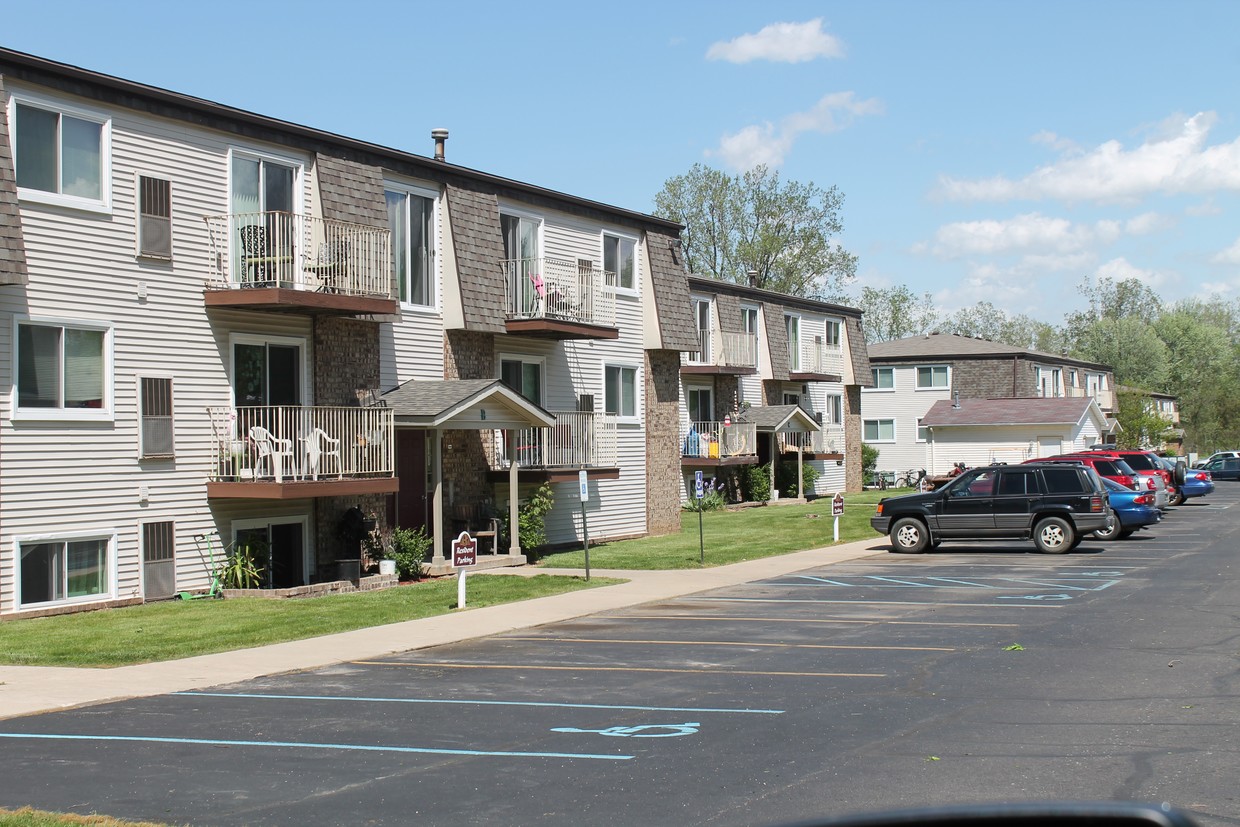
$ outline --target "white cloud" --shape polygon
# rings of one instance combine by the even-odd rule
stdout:
[[[791,23],[785,22],[770,24],[756,33],[745,34],[726,42],[721,41],[711,45],[706,52],[707,60],[723,60],[733,63],[745,63],[755,60],[794,63],[809,61],[818,58],[843,58],[845,48],[840,40],[822,30],[822,17],[802,23]]]
[[[1107,278],[1117,283],[1129,279],[1135,279],[1150,287],[1155,287],[1167,281],[1167,275],[1158,271],[1138,268],[1121,256],[1106,262],[1099,266],[1095,272],[1096,277],[1100,279]]]
[[[1033,135],[1030,140],[1034,143],[1044,145],[1062,153],[1078,150],[1078,145],[1069,139],[1065,138],[1047,130],[1043,130]]]
[[[759,164],[779,167],[800,135],[808,132],[825,134],[839,131],[851,125],[856,118],[883,112],[883,103],[877,99],[857,100],[852,91],[829,94],[820,99],[811,109],[786,116],[778,126],[769,122],[759,125],[751,125],[723,136],[717,149],[707,152],[708,156],[718,156],[726,165],[735,170],[748,170]]]
[[[917,250],[946,258],[975,255],[992,255],[1028,252],[1045,256],[1075,253],[1097,244],[1113,242],[1123,234],[1120,224],[1115,221],[1099,221],[1093,224],[1074,224],[1066,219],[1049,217],[1034,212],[1006,220],[991,219],[949,224],[938,229],[933,246],[918,245]]]
[[[1124,221],[1124,233],[1131,236],[1140,236],[1149,235],[1167,229],[1175,223],[1173,218],[1153,212],[1147,212]]]
[[[1181,122],[1175,132],[1168,135],[1162,127],[1139,146],[1126,150],[1118,140],[1107,141],[1093,150],[1039,168],[1023,178],[1013,179],[1002,176],[973,180],[942,177],[939,191],[949,199],[992,201],[1051,198],[1073,201],[1114,201],[1133,200],[1151,193],[1177,194],[1240,191],[1240,138],[1224,144],[1206,145],[1208,134],[1215,121],[1215,114],[1202,112]]]
[[[1212,263],[1231,264],[1240,264],[1240,239],[1236,239],[1238,240],[1226,249],[1219,252],[1211,258]]]

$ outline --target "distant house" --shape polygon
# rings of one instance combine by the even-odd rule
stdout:
[[[936,333],[868,345],[873,386],[862,389],[862,438],[865,443],[879,449],[878,471],[892,473],[924,468],[933,473],[945,473],[958,458],[930,455],[929,435],[923,417],[937,402],[954,400],[1041,399],[1092,400],[1105,417],[1100,432],[1108,436],[1118,427],[1113,418],[1117,410],[1114,374],[1109,366],[960,335]]]
[[[1019,463],[1031,458],[1087,449],[1101,440],[1107,420],[1093,398],[1060,398],[1017,398],[961,400],[958,404],[948,400],[940,400],[934,403],[921,419],[926,435],[927,466],[934,473],[950,467],[954,462],[962,462],[971,467],[999,463]]]
[[[1126,386],[1119,386],[1119,392],[1135,394],[1144,398],[1146,412],[1163,420],[1166,424],[1166,429],[1160,434],[1155,434],[1146,447],[1156,450],[1181,453],[1185,432],[1182,426],[1177,396]]]

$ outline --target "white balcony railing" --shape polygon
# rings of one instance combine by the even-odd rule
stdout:
[[[556,424],[549,427],[520,429],[515,431],[513,444],[509,446],[505,431],[493,431],[492,467],[497,470],[507,468],[512,458],[520,468],[566,468],[617,467],[617,429],[615,416],[588,412],[554,412]]]
[[[1064,396],[1071,398],[1080,398],[1089,397],[1093,399],[1103,411],[1115,410],[1115,398],[1113,390],[1096,388],[1090,389],[1069,386],[1065,389]],[[1038,395],[1045,396],[1057,395],[1040,390]]]
[[[276,481],[391,477],[395,475],[394,422],[391,408],[374,407],[265,406],[261,407],[208,407],[213,433],[209,477],[210,481]]]
[[[844,453],[844,427],[839,425],[823,425],[819,431],[813,432],[789,432],[776,434],[780,452],[788,452],[795,451],[798,447],[808,453]]]
[[[706,365],[713,364],[713,348],[712,333],[708,330],[698,330],[698,336],[699,346],[698,350],[687,355],[687,363],[695,365]]]
[[[744,333],[724,332],[722,338],[724,365],[731,367],[738,367],[757,368],[757,338],[755,334]]]
[[[843,376],[843,351],[839,345],[832,345],[816,342],[802,343],[799,347],[790,349],[789,368],[790,372],[839,376]]]
[[[616,327],[614,290],[606,288],[604,271],[574,262],[543,257],[539,258],[505,260],[501,262],[505,283],[505,310],[507,319],[553,319],[609,327]]]
[[[683,457],[718,459],[744,455],[755,455],[757,451],[757,432],[755,423],[732,422],[728,424],[716,421],[694,421],[682,425],[681,445]]]
[[[286,212],[251,213],[206,216],[211,246],[212,276],[207,286],[214,289],[261,287],[282,287],[357,296],[393,298],[391,236],[389,229],[304,216]]]

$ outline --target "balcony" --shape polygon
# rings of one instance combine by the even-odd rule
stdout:
[[[682,467],[714,467],[736,465],[757,464],[757,425],[753,423],[709,421],[688,422],[681,435]]]
[[[715,374],[744,375],[756,373],[757,365],[757,338],[754,334],[727,332],[720,334],[718,338],[719,347],[714,347],[715,335],[710,331],[699,331],[699,350],[688,355],[686,363],[681,368],[681,374]]]
[[[1113,390],[1095,388],[1089,389],[1069,386],[1065,390],[1064,396],[1071,398],[1080,398],[1087,397],[1092,398],[1104,412],[1116,410],[1115,399]],[[1059,394],[1050,392],[1043,387],[1039,395],[1044,396],[1058,396]]]
[[[808,342],[796,347],[791,347],[789,353],[789,381],[826,381],[837,382],[842,381],[844,361],[842,348],[838,345],[832,345],[819,342]]]
[[[203,293],[206,306],[321,315],[386,315],[399,311],[393,291],[390,234],[388,229],[303,216],[284,211],[206,216],[211,248],[211,272]]]
[[[844,429],[842,425],[825,425],[817,432],[785,432],[776,434],[779,453],[794,453],[800,449],[807,458],[843,458],[845,448]]]
[[[571,339],[618,339],[619,332],[616,326],[615,292],[606,286],[606,275],[603,271],[577,262],[547,258],[509,259],[501,262],[505,285],[505,320],[508,333],[560,340]]]
[[[392,409],[375,407],[264,406],[260,407],[208,407],[213,435],[207,485],[208,498],[286,499],[396,492],[398,484],[395,474],[394,421]]]
[[[491,478],[500,482],[507,479],[510,460],[515,460],[520,480],[559,482],[576,480],[580,471],[585,469],[590,478],[615,479],[619,477],[617,445],[617,419],[613,415],[574,411],[553,412],[557,421],[555,426],[515,430],[511,447],[504,431],[490,431],[490,441],[485,449],[490,460]]]

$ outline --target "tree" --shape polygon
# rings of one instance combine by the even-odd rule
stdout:
[[[938,316],[929,293],[923,293],[919,298],[905,285],[890,288],[879,288],[863,287],[858,305],[863,312],[863,321],[867,343],[880,342],[928,333],[936,326]]]
[[[681,237],[686,263],[691,273],[738,283],[748,283],[750,270],[756,271],[755,286],[798,296],[813,296],[830,301],[844,301],[844,289],[855,277],[857,258],[831,240],[844,231],[840,213],[844,197],[835,186],[825,190],[810,182],[781,181],[779,173],[762,164],[741,175],[735,176],[696,163],[687,174],[669,178],[655,199],[655,214],[686,225]]]
[[[1111,366],[1119,383],[1147,390],[1161,391],[1165,387],[1168,370],[1168,348],[1151,325],[1135,317],[1121,318],[1101,318],[1080,329],[1076,341],[1076,355],[1085,360]]]
[[[1126,390],[1117,393],[1117,407],[1116,418],[1121,427],[1117,437],[1118,447],[1129,449],[1142,449],[1163,444],[1172,427],[1170,423],[1153,410],[1148,395],[1138,390]]]

